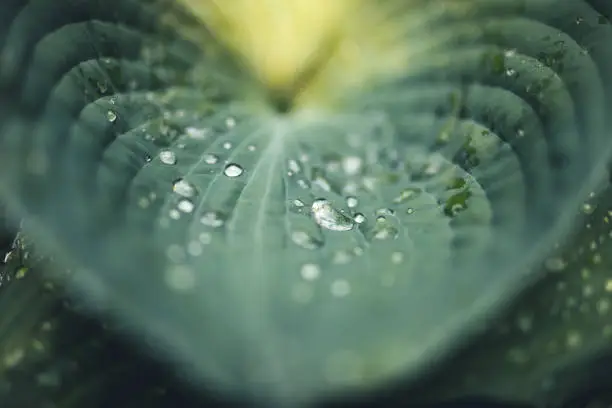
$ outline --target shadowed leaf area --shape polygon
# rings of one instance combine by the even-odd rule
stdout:
[[[222,41],[195,1],[145,0],[3,0],[0,9],[0,243],[5,254],[0,265],[0,408],[205,407],[513,407],[590,408],[611,405],[609,370],[612,365],[612,192],[609,173],[612,88],[612,5],[603,0],[356,0],[366,11],[337,8],[335,36],[292,74],[288,50],[276,49],[281,66],[264,65],[270,50],[261,38],[279,40],[279,33],[238,32],[240,56]],[[367,36],[350,30],[360,25],[351,21],[375,21]],[[267,12],[289,13],[292,7],[280,7]],[[244,24],[265,31],[264,23]]]

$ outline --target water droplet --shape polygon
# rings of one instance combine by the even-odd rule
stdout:
[[[211,165],[217,163],[219,159],[216,155],[210,154],[206,154],[204,157],[205,164],[206,163]]]
[[[291,159],[293,160],[289,160],[288,165],[289,170],[293,173],[296,174],[300,172],[301,170],[300,166],[299,165],[296,160]]]
[[[361,170],[363,163],[362,158],[355,156],[349,156],[342,159],[342,167],[345,173],[350,176],[358,174]]]
[[[173,265],[166,270],[165,275],[165,279],[166,283],[171,290],[182,291],[187,291],[193,289],[196,283],[196,275],[193,269],[186,265]]]
[[[291,238],[294,243],[306,249],[318,249],[322,244],[307,233],[303,231],[295,231],[291,233]]]
[[[192,213],[195,208],[195,207],[194,203],[187,199],[184,199],[180,201],[179,202],[177,207],[181,212],[186,213]]]
[[[342,251],[337,251],[334,255],[332,262],[335,264],[349,264],[352,259],[352,257],[350,253],[346,251],[340,250]]]
[[[222,143],[224,144],[222,145],[224,149],[228,150],[232,148],[232,143],[230,142],[224,142],[226,143]]]
[[[108,121],[112,123],[114,123],[117,119],[117,115],[114,111],[110,110],[108,110],[106,116]]]
[[[196,190],[194,186],[190,183],[184,179],[178,179],[173,185],[173,191],[178,194],[184,197],[194,197],[196,193]]]
[[[396,239],[399,234],[398,229],[394,226],[384,216],[380,216],[376,218],[376,223],[373,228],[373,237],[378,240]]]
[[[187,127],[185,130],[185,132],[190,138],[199,140],[203,140],[207,138],[209,133],[209,130],[205,128]]]
[[[232,178],[240,176],[243,172],[243,168],[236,164],[232,163],[230,163],[225,167],[224,174],[227,176]]]
[[[565,269],[566,265],[566,263],[564,259],[560,257],[552,257],[547,259],[546,258],[545,265],[546,269],[553,272],[559,272]]]
[[[302,200],[296,199],[294,200],[293,201],[293,205],[296,207],[301,208],[305,206],[304,202],[300,201]]]
[[[361,213],[357,213],[356,215],[355,213],[354,221],[359,224],[365,223],[366,219],[365,215]]]
[[[159,154],[160,161],[165,164],[169,165],[173,165],[177,163],[177,159],[175,153],[171,151],[167,150],[162,150]]]
[[[336,296],[337,297],[342,297],[347,296],[350,292],[351,288],[349,282],[345,280],[337,280],[332,283],[331,288],[332,295]]]
[[[172,209],[171,211],[170,209],[169,215],[171,219],[176,220],[180,219],[180,212],[176,209]]]
[[[349,196],[346,200],[348,208],[353,208],[357,207],[358,203],[358,199],[357,198],[353,196]]]
[[[191,256],[195,257],[200,256],[203,252],[202,243],[194,240],[195,241],[190,241],[187,246],[187,251]]]
[[[235,127],[236,126],[236,122],[235,118],[231,117],[228,117],[225,122],[228,129],[231,129]]]
[[[319,225],[333,231],[348,231],[352,229],[354,225],[352,220],[335,209],[332,206],[326,199],[316,199],[311,206],[312,213],[315,220]]]
[[[405,202],[418,196],[421,192],[422,191],[417,189],[411,188],[410,188],[403,190],[399,195],[399,196],[394,199],[393,202],[398,204],[401,203]]]
[[[199,236],[198,239],[203,245],[207,245],[211,243],[212,239],[212,237],[210,233],[206,232],[202,232]]]
[[[331,192],[331,186],[328,181],[321,176],[317,176],[313,181],[313,184],[317,186],[323,190],[327,192]]]
[[[300,273],[303,279],[308,280],[313,280],[317,279],[320,275],[321,271],[319,266],[315,264],[309,263],[308,264],[304,264],[301,268]]]
[[[391,256],[391,262],[394,264],[401,264],[404,260],[404,254],[401,252],[394,252]]]
[[[204,225],[215,228],[217,228],[221,227],[224,223],[224,221],[220,214],[216,212],[212,211],[206,213],[200,218],[200,222]]]

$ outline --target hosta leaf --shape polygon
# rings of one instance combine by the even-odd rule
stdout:
[[[609,81],[602,73],[611,52],[596,48],[592,57],[582,51],[588,37],[567,28],[573,14],[562,8],[543,18],[552,0],[521,9],[519,2],[507,0],[464,14],[460,8],[422,14],[434,29],[414,26],[434,39],[406,74],[371,83],[337,97],[335,106],[282,112],[250,96],[256,92],[234,64],[208,49],[195,48],[155,24],[122,20],[94,8],[86,25],[81,15],[45,37],[32,30],[28,41],[8,42],[1,55],[32,55],[16,62],[27,68],[27,75],[6,68],[0,74],[2,106],[0,192],[43,246],[75,270],[68,282],[75,296],[86,300],[95,312],[106,311],[124,323],[137,342],[149,343],[191,380],[244,397],[292,406],[350,390],[367,390],[399,378],[413,380],[463,342],[524,287],[540,277],[531,269],[570,228],[576,205],[602,175],[611,144],[605,130]],[[34,0],[9,29],[11,33],[26,32],[46,14],[44,5]],[[75,32],[89,35],[93,44],[102,42],[92,55],[70,39]],[[156,11],[156,4],[126,2],[122,7]],[[62,44],[62,59],[46,53],[46,44]],[[553,35],[563,38],[562,53],[550,42]]]

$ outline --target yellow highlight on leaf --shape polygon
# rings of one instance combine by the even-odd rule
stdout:
[[[309,105],[319,106],[328,104],[351,88],[359,87],[379,77],[400,74],[406,69],[408,62],[408,48],[405,42],[406,21],[391,10],[382,6],[385,2],[370,0],[178,0],[188,11],[206,25],[213,35],[240,60],[250,74],[260,82],[267,91],[273,94],[281,94],[291,99],[294,107]],[[406,5],[415,0],[405,0]]]

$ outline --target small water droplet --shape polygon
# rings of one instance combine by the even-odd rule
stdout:
[[[397,204],[405,202],[418,196],[421,192],[422,191],[417,189],[411,188],[409,188],[404,190],[392,201]]]
[[[352,259],[352,258],[351,254],[347,251],[340,250],[342,251],[337,251],[334,255],[332,261],[335,264],[349,264]]]
[[[210,233],[206,232],[202,232],[199,236],[198,239],[203,245],[207,245],[211,243],[212,239],[212,237]]]
[[[218,228],[224,225],[224,221],[220,214],[216,212],[212,211],[210,211],[206,213],[200,218],[200,222],[204,225],[215,228]]]
[[[317,279],[320,275],[321,271],[319,266],[315,264],[309,263],[308,264],[304,264],[301,268],[300,273],[303,279],[308,280],[313,280]]]
[[[345,173],[350,176],[358,174],[361,170],[363,163],[362,158],[355,156],[349,156],[342,159],[342,167]]]
[[[359,224],[365,223],[366,219],[365,215],[361,213],[357,213],[356,215],[355,213],[354,221]]]
[[[176,209],[172,209],[171,211],[170,209],[169,215],[171,219],[176,220],[180,219],[180,212]]]
[[[551,257],[547,259],[546,258],[545,265],[546,269],[553,272],[558,272],[564,270],[566,266],[566,263],[564,259],[560,257]]]
[[[240,176],[243,172],[243,168],[238,165],[234,163],[230,163],[225,167],[224,174],[227,176],[232,178]]]
[[[205,163],[212,165],[217,163],[219,159],[216,155],[210,154],[205,154],[204,159]]]
[[[110,110],[108,110],[106,116],[108,121],[112,123],[114,123],[117,119],[117,115],[114,111]]]
[[[194,203],[187,199],[182,199],[184,200],[180,200],[177,207],[181,212],[186,213],[192,213],[195,207]]]
[[[228,150],[232,148],[232,143],[230,142],[224,142],[226,143],[222,143],[224,144],[222,145],[224,149]]]
[[[318,225],[333,231],[348,231],[352,229],[354,225],[353,221],[348,217],[333,208],[330,202],[324,199],[317,199],[312,203],[311,210],[314,218]]]
[[[178,194],[184,197],[194,197],[196,193],[196,190],[194,186],[190,183],[184,179],[178,179],[173,185],[173,191]]]
[[[175,153],[171,151],[167,150],[162,150],[159,154],[160,161],[165,164],[169,165],[173,165],[177,163],[177,159]]]
[[[358,199],[357,198],[353,196],[349,196],[346,200],[348,208],[353,208],[357,207],[358,203]]]
[[[307,233],[303,231],[295,231],[291,233],[291,238],[294,243],[306,249],[318,249],[322,244]]]
[[[391,256],[391,262],[394,264],[400,264],[403,262],[404,258],[404,254],[401,252],[394,252]]]
[[[196,283],[196,275],[193,269],[186,265],[173,265],[166,270],[165,275],[165,279],[166,283],[170,289],[177,291],[187,291],[193,289]]]
[[[289,160],[288,165],[288,167],[291,172],[295,174],[299,173],[301,169],[297,161],[293,160]]]
[[[191,139],[203,140],[207,138],[209,133],[209,130],[205,128],[188,127],[184,130],[188,137],[193,138]]]
[[[227,117],[225,122],[228,129],[232,129],[233,128],[236,126],[236,122],[235,118],[231,117]]]
[[[331,287],[331,291],[334,296],[339,297],[343,297],[347,296],[350,292],[351,288],[349,282],[345,280],[337,280],[332,283]]]

